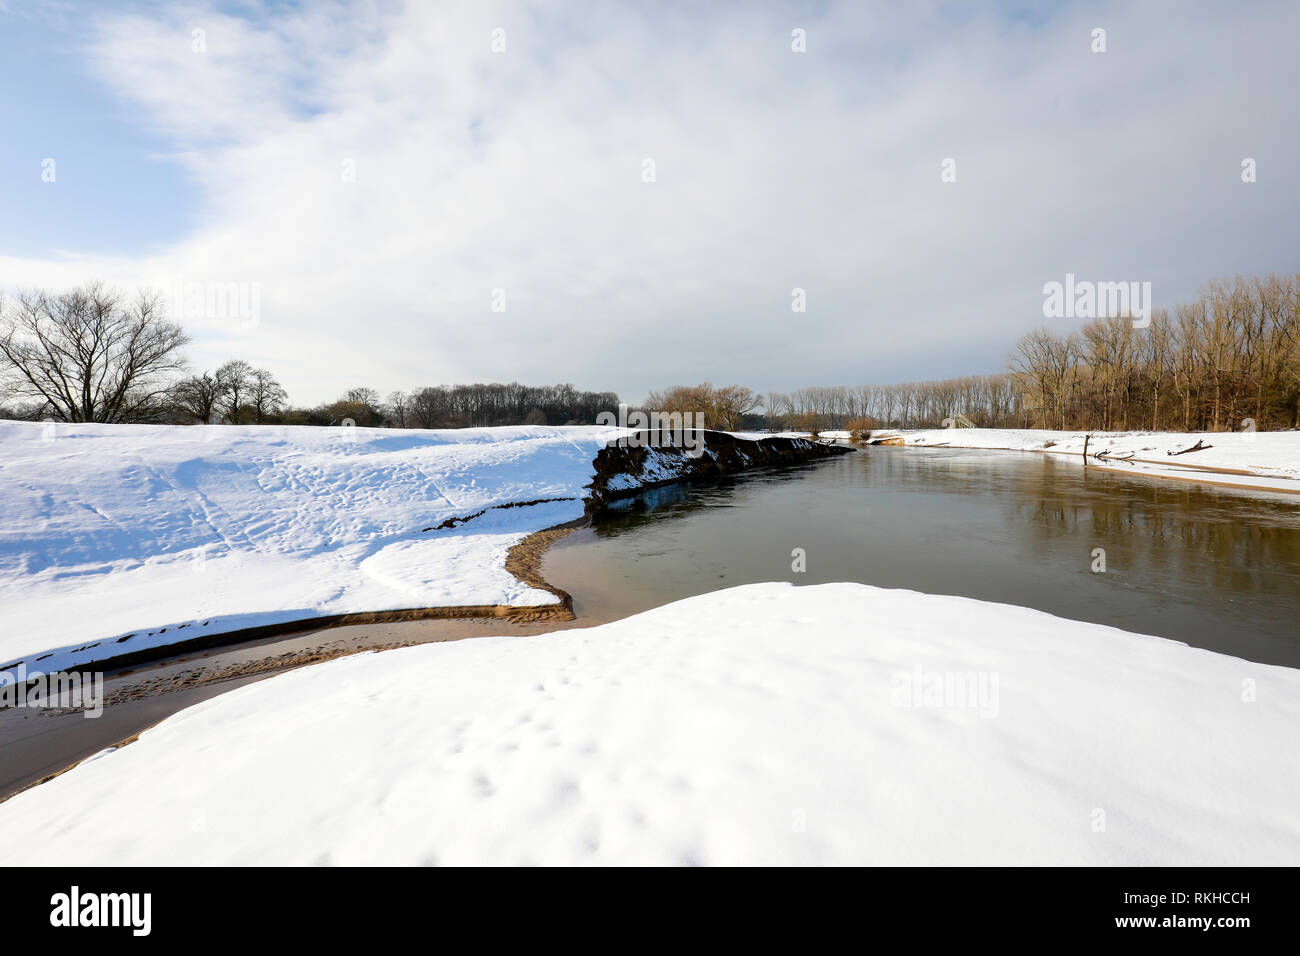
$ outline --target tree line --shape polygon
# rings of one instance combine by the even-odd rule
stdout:
[[[157,293],[140,292],[132,299],[97,282],[58,295],[40,291],[21,294],[14,302],[0,301],[0,385],[4,385],[2,417],[52,420],[66,422],[130,423],[152,422],[259,423],[275,420],[284,410],[288,395],[270,372],[240,360],[230,360],[212,372],[190,373],[180,352],[190,339],[181,326],[163,316]]]
[[[1128,316],[1095,319],[1070,332],[1041,327],[1020,338],[1003,373],[886,385],[810,387],[789,392],[768,392],[761,397],[762,414],[750,408],[742,416],[744,427],[809,430],[853,428],[936,428],[950,421],[983,427],[1075,429],[1203,431],[1300,428],[1300,276],[1270,276],[1211,282],[1196,300],[1168,310],[1153,310],[1147,327],[1136,327]],[[698,409],[710,408],[707,384],[698,395],[681,386],[651,395],[650,405],[666,396],[691,395]],[[726,414],[711,420],[731,421]]]
[[[1152,313],[1149,327],[1136,329],[1127,317],[1095,319],[1067,335],[1042,327],[1022,337],[1010,362],[1027,420],[1045,427],[1201,431],[1300,428],[1300,276],[1269,276],[1210,283],[1195,301]]]
[[[710,429],[928,428],[953,419],[981,427],[1188,431],[1300,427],[1300,274],[1211,282],[1195,301],[1152,313],[1146,328],[1123,316],[1091,320],[1072,332],[1041,327],[1020,338],[1004,373],[885,385],[813,387],[761,394],[742,385],[678,385],[649,393],[643,408],[667,412],[702,412]],[[427,386],[382,397],[374,388],[354,387],[337,400],[311,408],[294,408],[271,372],[234,359],[209,372],[191,373],[179,353],[188,340],[183,328],[162,315],[158,298],[142,292],[132,299],[94,283],[61,295],[33,291],[0,306],[0,417],[82,422],[265,423],[437,428],[530,424],[588,424],[620,405],[617,393],[581,391],[569,384],[538,386],[507,383]]]
[[[311,408],[291,407],[286,391],[270,371],[235,358],[210,371],[192,372],[180,354],[189,339],[182,326],[163,315],[158,294],[142,292],[131,298],[98,282],[63,293],[28,292],[0,305],[0,418],[111,423],[299,424],[437,428],[525,424],[593,424],[599,412],[618,408],[616,393],[582,391],[569,384],[538,386],[499,383],[424,387],[410,392],[396,391],[383,400],[375,389],[354,387],[337,400]]]
[[[285,423],[327,425],[348,421],[359,426],[407,428],[446,428],[535,425],[593,424],[599,412],[617,408],[619,400],[617,393],[582,391],[569,384],[530,386],[514,383],[474,384],[424,387],[409,391],[394,391],[384,398],[373,388],[359,387],[348,390],[339,400],[311,409],[294,409],[284,416]]]
[[[994,374],[886,385],[837,386],[802,388],[789,393],[769,392],[764,396],[764,427],[776,429],[818,430],[847,428],[854,426],[865,428],[917,428],[938,427],[947,419],[962,415],[979,427],[1024,427],[1023,397],[1012,374]]]

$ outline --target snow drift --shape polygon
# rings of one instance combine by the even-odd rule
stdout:
[[[1171,642],[1003,605],[843,583],[804,588],[765,583],[696,597],[599,628],[428,645],[336,660],[252,684],[178,714],[120,750],[106,753],[0,805],[0,862],[7,864],[1235,864],[1300,864],[1300,765],[1293,757],[1300,726],[1300,671],[1256,664]]]
[[[527,534],[579,517],[597,451],[618,431],[586,427],[527,427],[439,431],[261,426],[110,426],[0,422],[0,667],[24,658],[28,671],[53,670],[209,633],[340,613],[446,605],[540,605],[557,601],[556,595],[524,585],[505,570],[505,553]],[[437,524],[482,511],[481,516],[439,531]],[[501,510],[493,506],[541,499],[541,504]]]

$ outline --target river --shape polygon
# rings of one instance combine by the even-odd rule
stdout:
[[[997,601],[1167,638],[1256,661],[1300,668],[1300,497],[1130,476],[1036,453],[877,447],[799,469],[756,475],[708,486],[673,487],[648,493],[626,510],[566,537],[551,548],[542,566],[545,578],[573,593],[578,616],[607,621],[694,594],[751,582],[782,580],[798,584],[845,581]],[[806,571],[793,571],[795,548],[804,549]]]

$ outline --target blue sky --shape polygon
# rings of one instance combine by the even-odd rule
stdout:
[[[151,131],[145,117],[91,72],[86,47],[91,37],[84,18],[47,13],[39,5],[11,4],[8,15],[0,10],[0,119],[6,132],[0,160],[4,215],[0,215],[0,255],[41,256],[57,250],[127,254],[141,253],[175,240],[194,225],[194,207],[199,190],[181,167],[165,158],[172,145]],[[56,158],[56,189],[41,180],[43,159]]]
[[[1042,323],[1042,285],[1065,277],[1151,281],[1156,307],[1176,305],[1215,277],[1297,270],[1295,223],[1300,215],[1299,7],[1288,2],[1035,4],[871,3],[700,5],[639,3],[401,2],[66,4],[0,0],[0,290],[67,286],[93,278],[164,291],[195,339],[189,357],[200,368],[237,356],[273,368],[298,402],[324,401],[357,384],[389,390],[472,380],[568,381],[634,398],[674,382],[739,382],[761,391],[813,385],[880,383],[999,371],[1019,335]],[[256,317],[179,302],[188,287],[242,290]],[[1258,182],[1241,182],[1240,162],[1257,160]],[[57,183],[41,182],[43,158],[57,161]],[[793,289],[805,289],[809,311],[791,312]],[[955,159],[957,182],[941,182],[940,164]],[[1105,53],[1090,49],[1095,28],[1108,31]],[[792,50],[793,29],[806,31],[807,52]]]

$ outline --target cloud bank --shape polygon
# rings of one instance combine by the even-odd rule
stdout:
[[[191,235],[143,257],[79,247],[73,227],[60,256],[0,256],[0,282],[9,287],[77,282],[94,275],[120,284],[245,283],[258,289],[257,321],[191,315],[193,360],[207,367],[234,355],[274,369],[299,404],[329,399],[354,384],[387,390],[470,380],[566,381],[639,399],[648,389],[679,381],[737,381],[758,389],[895,381],[997,371],[1018,335],[1044,320],[1042,284],[1066,277],[1151,281],[1157,308],[1188,297],[1208,278],[1297,268],[1294,225],[1300,212],[1298,9],[1294,4],[1114,4],[1026,12],[895,5],[422,4],[334,3],[289,12],[258,6],[171,5],[98,13],[88,51],[93,76],[135,107],[137,121],[167,141],[202,195]],[[1258,162],[1257,183],[1240,181],[1245,157]],[[807,312],[791,311],[793,289],[806,291]],[[1093,52],[1093,29],[1106,30],[1106,53]],[[792,50],[793,30],[804,30],[806,53]],[[944,160],[954,160],[955,183],[941,180]]]

